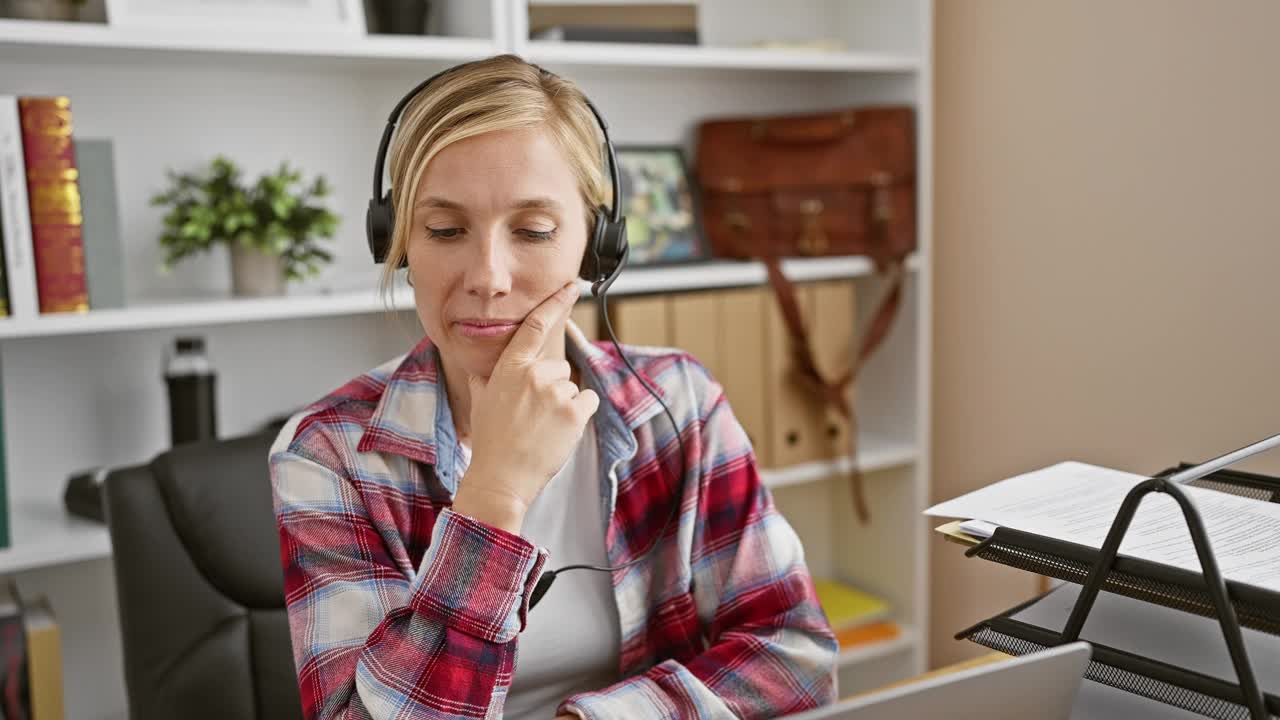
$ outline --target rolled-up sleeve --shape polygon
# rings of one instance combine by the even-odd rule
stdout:
[[[420,719],[500,718],[514,666],[517,637],[524,625],[529,598],[547,556],[523,538],[446,509],[437,516],[428,548],[415,572],[404,572],[404,547],[394,546],[397,536],[372,522],[366,497],[351,479],[295,450],[273,452],[270,459],[274,504],[280,538],[288,620],[305,718],[377,718]]]

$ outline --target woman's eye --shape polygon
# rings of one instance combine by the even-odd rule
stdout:
[[[462,230],[461,228],[435,228],[427,227],[429,237],[436,238],[441,238],[448,239],[457,237]]]
[[[521,231],[521,232],[534,241],[542,242],[551,240],[554,235],[555,230],[549,231],[539,231],[526,229]]]

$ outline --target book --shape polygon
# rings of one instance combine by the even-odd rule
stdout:
[[[530,4],[528,10],[528,25],[531,32],[536,33],[558,26],[571,27],[590,27],[598,29],[697,32],[697,4],[691,3],[654,3]]]
[[[27,657],[30,711],[31,720],[61,720],[65,717],[61,643],[60,630],[47,599],[42,596],[35,601],[22,604],[23,622],[27,647]]]
[[[0,716],[8,720],[28,719],[29,695],[29,681],[27,671],[27,646],[21,606],[16,587],[11,580],[0,585]]]
[[[11,528],[8,497],[7,476],[6,439],[4,429],[4,413],[3,384],[0,382],[0,548],[9,548],[12,543],[12,532]]]
[[[89,297],[89,308],[100,309],[125,307],[124,255],[120,235],[113,150],[111,139],[75,139],[75,155],[79,172],[79,184],[83,214],[83,232],[84,258]]]
[[[839,581],[825,578],[814,578],[814,584],[818,599],[833,630],[837,632],[859,628],[877,622],[885,620],[889,614],[889,604],[882,599]]]
[[[0,221],[0,317],[7,317],[10,315],[9,299],[9,293],[5,273],[3,257],[4,225]],[[0,186],[0,195],[4,189]]]
[[[84,312],[89,309],[87,281],[85,271],[83,237],[83,218],[74,148],[70,99],[64,96],[50,97],[19,97],[18,104],[26,168],[32,244],[34,250],[37,291],[40,313]]]
[[[21,127],[18,111],[18,97],[10,95],[0,95],[0,223],[3,227],[3,257],[5,281],[8,289],[9,316],[17,318],[34,318],[38,313],[38,300],[30,223],[25,163]]]
[[[699,45],[699,36],[696,30],[680,30],[634,29],[606,27],[558,25],[530,32],[530,40],[558,42],[638,43],[657,44]]]
[[[845,650],[858,646],[883,642],[896,638],[900,635],[901,630],[897,623],[885,620],[834,632],[840,649]]]

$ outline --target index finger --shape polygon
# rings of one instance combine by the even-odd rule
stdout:
[[[549,332],[561,320],[569,315],[579,295],[576,281],[571,281],[534,308],[524,319],[504,350],[499,362],[526,362],[538,357]]]

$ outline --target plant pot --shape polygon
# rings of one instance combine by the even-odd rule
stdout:
[[[426,18],[429,4],[428,0],[372,0],[372,6],[379,34],[422,35],[426,32]]]
[[[253,297],[280,296],[284,294],[286,285],[283,259],[279,256],[266,253],[251,247],[246,247],[238,243],[232,243],[231,251],[233,291],[236,296]]]
[[[80,6],[68,0],[7,0],[6,6],[10,15],[15,18],[34,20],[57,21],[79,21]]]

